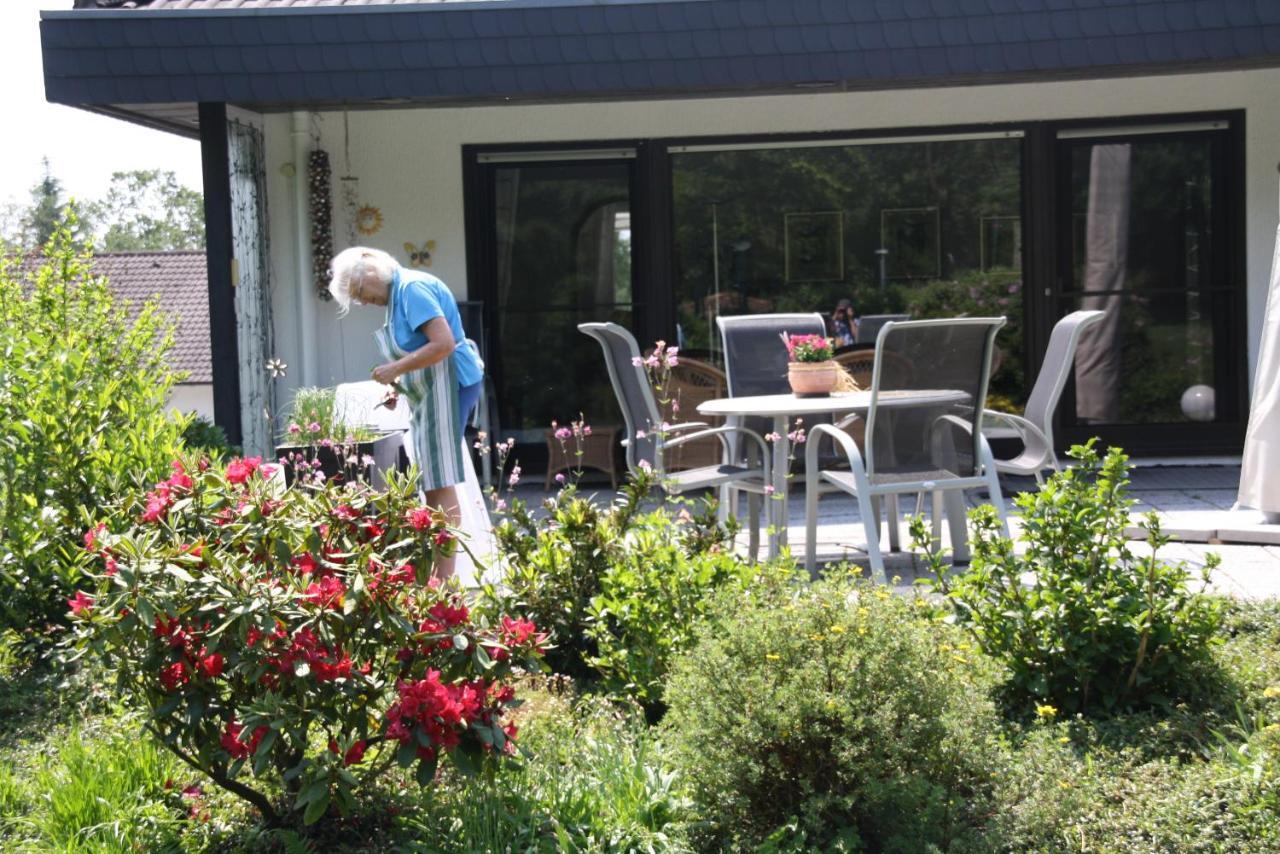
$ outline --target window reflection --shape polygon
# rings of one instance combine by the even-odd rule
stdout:
[[[677,153],[672,158],[677,279],[675,288],[678,334],[685,349],[718,361],[715,317],[719,314],[820,311],[828,318],[833,334],[841,301],[848,301],[856,318],[868,320],[853,336],[865,346],[874,341],[874,328],[885,314],[926,317],[1004,315],[1009,321],[999,338],[1000,364],[992,382],[992,404],[1016,410],[1026,398],[1022,337],[1022,280],[1020,140],[1002,138]]]

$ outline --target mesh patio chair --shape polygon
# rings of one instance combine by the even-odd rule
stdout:
[[[858,326],[855,336],[855,343],[873,343],[877,341],[879,331],[886,323],[906,321],[912,317],[908,314],[880,314],[878,315],[864,315],[858,318]]]
[[[1023,450],[1013,458],[996,460],[997,471],[1002,474],[1033,475],[1039,483],[1043,483],[1043,469],[1061,470],[1054,448],[1053,419],[1063,390],[1071,372],[1081,334],[1088,327],[1101,321],[1106,312],[1098,310],[1081,310],[1070,313],[1058,321],[1053,328],[1046,353],[1022,416],[990,410],[983,411],[982,429],[988,438],[1018,438],[1023,444]]]
[[[791,389],[787,378],[789,357],[781,336],[783,332],[794,335],[812,334],[826,336],[826,329],[821,314],[814,313],[736,315],[716,317],[723,347],[728,396],[735,397],[790,393]],[[772,431],[772,420],[764,418],[745,418],[742,426],[761,434]]]
[[[860,451],[853,438],[833,424],[813,427],[806,449],[806,568],[816,574],[816,537],[819,488],[837,488],[857,497],[864,528],[873,577],[882,584],[886,576],[878,541],[881,500],[889,500],[891,538],[897,526],[895,505],[897,495],[930,493],[933,500],[933,533],[935,542],[940,541],[944,502],[956,558],[963,560],[966,525],[963,489],[986,487],[1003,523],[1005,512],[994,462],[978,424],[986,397],[990,362],[996,333],[1005,322],[1003,318],[964,318],[885,323],[877,340],[870,405],[865,418],[865,451]],[[848,462],[848,471],[824,468],[814,439],[829,436]],[[885,365],[908,363],[912,371],[885,370]]]
[[[624,418],[626,459],[629,470],[636,473],[645,463],[658,473],[665,488],[676,493],[708,488],[726,488],[732,492],[745,491],[749,496],[749,548],[752,561],[756,558],[759,546],[761,500],[769,480],[769,451],[763,439],[758,433],[736,426],[713,427],[701,422],[688,422],[670,425],[661,431],[662,417],[644,368],[634,363],[641,357],[640,349],[630,332],[616,323],[579,323],[578,330],[600,342],[611,382]],[[725,448],[724,462],[673,472],[664,468],[667,451],[707,437],[717,437]],[[728,455],[730,435],[746,439],[759,455],[759,462],[748,465],[738,464]],[[722,520],[728,509],[723,501],[720,510]]]

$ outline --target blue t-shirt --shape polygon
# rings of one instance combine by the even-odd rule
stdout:
[[[439,278],[425,272],[398,268],[394,274],[391,288],[392,296],[391,326],[397,345],[408,353],[427,345],[427,338],[421,330],[423,324],[442,316],[448,324],[457,345],[452,357],[460,388],[474,385],[482,380],[484,365],[475,350],[467,345],[458,306],[450,290]]]

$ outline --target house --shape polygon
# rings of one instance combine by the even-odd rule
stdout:
[[[93,275],[105,277],[117,301],[126,304],[131,321],[148,301],[155,299],[161,318],[173,327],[173,344],[167,356],[168,366],[183,377],[170,391],[169,404],[179,412],[191,412],[210,420],[214,419],[213,398],[213,368],[211,359],[208,290],[205,252],[180,250],[173,251],[105,252],[92,255]],[[23,257],[21,264],[24,271],[34,274],[43,261],[38,254]]]
[[[204,251],[146,251],[134,252],[99,253],[93,257],[93,273],[106,277],[114,294],[135,309],[154,298],[163,317],[174,326],[172,347],[168,355],[169,367],[185,376],[172,389],[168,403],[175,409],[213,419],[213,377],[210,343],[206,260]]]
[[[460,296],[482,303],[501,432],[534,443],[550,419],[616,420],[603,368],[575,323],[608,318],[715,360],[715,315],[741,310],[828,310],[845,297],[863,314],[1007,314],[994,390],[1014,406],[1030,386],[1054,320],[1076,307],[1108,309],[1108,320],[1085,342],[1057,433],[1067,443],[1097,434],[1140,454],[1240,452],[1270,266],[1280,138],[1280,3],[1228,0],[491,0],[479,2],[344,2],[340,0],[77,0],[76,8],[41,13],[47,98],[201,139],[204,162],[215,414],[234,439],[265,447],[262,408],[291,387],[364,378],[377,358],[369,335],[383,317],[363,308],[341,321],[319,294],[327,252],[360,242],[379,246],[442,277]],[[272,381],[261,366],[273,356],[290,363],[289,376]]]

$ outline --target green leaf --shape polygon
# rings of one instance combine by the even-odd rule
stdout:
[[[427,786],[434,778],[437,770],[438,762],[438,756],[434,752],[432,755],[419,761],[415,774],[416,780],[420,786]]]
[[[309,825],[313,824],[321,818],[327,812],[330,801],[330,793],[326,787],[322,796],[309,803],[304,813],[303,820],[304,825]]]
[[[398,765],[402,768],[407,768],[412,765],[417,755],[417,748],[411,739],[400,744],[396,754],[396,760]]]
[[[329,786],[329,782],[327,778],[320,778],[314,780],[301,790],[295,804],[295,808],[300,808],[307,804],[311,803],[327,794]]]

